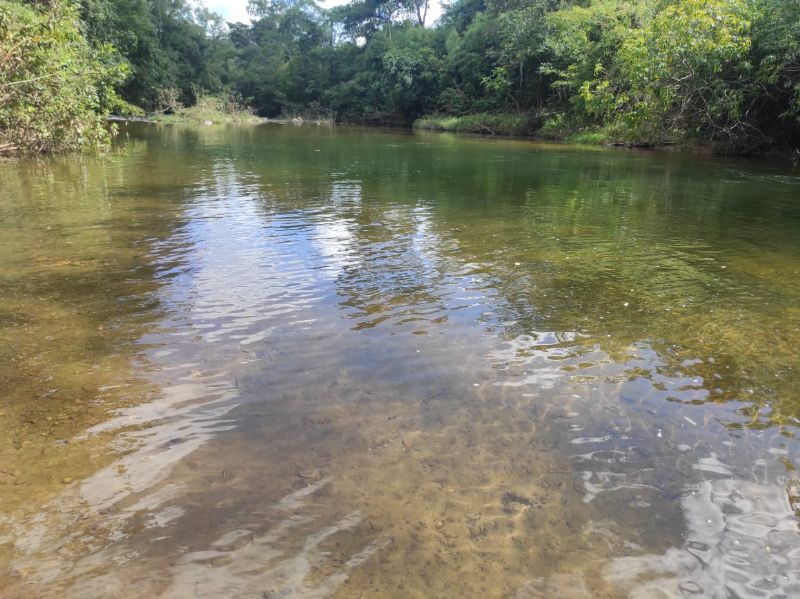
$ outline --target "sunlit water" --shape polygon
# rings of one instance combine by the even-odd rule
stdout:
[[[1,163],[0,175],[0,597],[152,598],[427,597],[589,598],[594,597],[800,597],[800,484],[795,482],[800,444],[800,179],[791,167],[684,155],[541,145],[523,142],[310,127],[188,128],[128,127],[111,156]]]

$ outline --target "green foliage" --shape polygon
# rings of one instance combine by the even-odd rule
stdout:
[[[202,8],[196,9],[186,0],[81,0],[80,7],[86,37],[93,46],[112,45],[130,66],[130,74],[119,90],[127,101],[150,110],[157,109],[160,91],[166,89],[178,89],[182,103],[191,103],[195,100],[193,89],[200,88],[217,93],[230,84],[230,72],[227,64],[233,53],[220,18]]]
[[[750,27],[745,0],[685,0],[661,10],[645,27],[632,32],[621,48],[618,57],[620,72],[625,74],[628,84],[612,98],[608,91],[600,92],[606,97],[598,102],[620,112],[624,123],[635,133],[650,138],[677,133],[710,136],[725,135],[730,142],[745,128],[744,109],[750,85]],[[590,85],[581,90],[591,96]]]
[[[520,59],[532,56],[551,93],[546,103],[566,116],[547,125],[543,132],[548,135],[601,131],[603,136],[622,141],[656,142],[694,137],[710,141],[720,150],[747,152],[779,143],[797,144],[800,94],[800,0],[648,0],[636,2],[624,0],[597,0],[544,6],[533,3],[500,16],[506,23],[506,54]],[[530,106],[530,96],[519,95]]]
[[[652,143],[690,139],[710,142],[719,150],[746,153],[772,149],[800,149],[800,0],[456,0],[448,5],[436,27],[424,27],[428,0],[355,0],[327,11],[311,0],[251,0],[252,23],[228,23],[190,0],[2,0],[6,54],[15,66],[0,70],[8,100],[1,107],[6,131],[12,122],[43,143],[42,149],[104,144],[100,130],[60,116],[46,126],[35,108],[60,89],[59,109],[72,110],[81,97],[82,123],[99,123],[103,113],[137,114],[136,105],[172,120],[187,122],[227,120],[242,112],[219,104],[234,96],[263,116],[312,114],[319,118],[382,124],[407,124],[425,114],[441,115],[419,121],[417,126],[488,133],[537,133],[549,137]],[[10,37],[31,40],[36,34],[43,43],[20,58]],[[62,64],[62,74],[39,79],[52,64]],[[61,142],[77,131],[87,143]],[[15,78],[36,80],[9,87]]]
[[[751,0],[755,10],[752,15],[752,45],[751,58],[756,75],[755,79],[763,92],[756,95],[755,101],[761,124],[769,134],[786,137],[788,131],[794,131],[795,135],[790,141],[800,144],[797,138],[797,126],[800,122],[800,0]]]
[[[247,107],[238,93],[229,91],[216,95],[210,95],[201,90],[195,90],[194,94],[196,98],[195,104],[187,108],[177,104],[170,114],[159,115],[153,118],[158,122],[177,124],[188,124],[199,125],[254,122],[258,120],[253,114],[251,109]]]
[[[412,117],[418,116],[431,107],[430,103],[439,87],[441,72],[441,62],[435,53],[432,41],[432,32],[416,27],[407,27],[395,32],[383,57],[383,70],[382,75],[385,91],[389,99],[391,110]]]
[[[541,122],[537,115],[515,114],[473,114],[461,116],[427,116],[414,121],[414,128],[422,130],[431,130],[494,135],[515,136],[528,136],[533,134],[539,129]]]
[[[551,87],[558,101],[570,103],[578,116],[598,117],[598,103],[592,103],[586,92],[586,83],[592,84],[599,75],[613,74],[619,51],[632,32],[637,30],[643,11],[641,3],[618,0],[601,0],[584,6],[578,5],[548,14],[547,21],[550,30],[545,37],[545,58],[540,67],[540,72],[553,78]],[[608,86],[598,82],[593,87],[599,87],[602,94]]]
[[[330,40],[328,29],[318,8],[312,2],[295,2],[283,4],[275,4],[257,12],[264,15],[249,27],[241,24],[234,25],[229,32],[234,53],[229,62],[234,88],[245,98],[254,103],[260,115],[275,116],[286,110],[299,110],[311,102],[318,101],[328,78],[328,50],[324,43]]]
[[[12,147],[24,152],[37,153],[74,149],[81,150],[99,150],[109,144],[110,132],[102,115],[119,103],[113,87],[124,80],[125,66],[117,60],[110,45],[91,47],[81,33],[78,14],[73,4],[64,0],[53,0],[47,3],[25,4],[15,1],[0,0],[0,146]]]

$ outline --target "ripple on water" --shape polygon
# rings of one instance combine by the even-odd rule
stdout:
[[[655,596],[676,597],[694,596],[715,597],[764,597],[787,598],[800,596],[800,548],[796,518],[790,507],[785,488],[735,479],[704,481],[691,487],[681,501],[686,522],[686,541],[682,547],[670,548],[664,554],[614,558],[606,569],[608,577],[627,591],[632,599],[642,599]]]
[[[1,518],[13,592],[73,597],[494,597],[570,599],[667,596],[799,596],[800,544],[791,506],[782,485],[799,454],[791,426],[781,429],[758,420],[770,405],[779,416],[791,417],[797,316],[796,246],[782,246],[793,224],[794,197],[736,210],[726,204],[750,178],[730,170],[732,180],[684,191],[683,165],[656,158],[536,150],[535,160],[511,143],[456,142],[459,152],[441,153],[441,144],[393,136],[389,145],[339,131],[340,147],[304,127],[242,142],[238,128],[153,133],[130,157],[114,157],[133,171],[103,163],[101,190],[77,188],[110,240],[74,245],[64,222],[33,231],[2,202],[0,248],[22,283],[0,287],[13,306],[0,315],[0,332],[35,321],[23,305],[58,290],[47,311],[84,298],[108,311],[89,327],[93,333],[138,317],[153,325],[123,329],[136,372],[154,388],[146,402],[113,403],[130,392],[124,381],[103,381],[93,402],[109,401],[107,417],[62,440],[60,447],[86,445],[99,460],[90,473],[66,477],[43,505]],[[98,270],[123,280],[88,285],[103,243],[120,253],[136,246],[135,262]],[[80,341],[101,357],[119,349],[91,335]],[[0,469],[1,488],[25,486],[15,473]],[[54,195],[46,185],[34,194],[49,213]],[[55,356],[44,342],[26,368]],[[63,258],[41,249],[64,234]],[[787,180],[758,180],[780,194]],[[770,216],[765,230],[750,210]],[[65,359],[58,376],[77,368]],[[34,249],[18,260],[19,247]]]

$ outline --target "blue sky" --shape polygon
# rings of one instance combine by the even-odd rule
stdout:
[[[205,4],[209,9],[222,15],[226,20],[233,21],[248,21],[247,9],[248,0],[206,0]],[[439,0],[431,0],[431,4],[427,21],[430,26],[441,13],[441,8]],[[346,3],[349,0],[319,0],[319,4],[328,8]]]

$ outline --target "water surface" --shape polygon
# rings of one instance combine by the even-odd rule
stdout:
[[[310,127],[184,128],[136,126],[124,128],[114,152],[103,159],[74,157],[0,163],[0,597],[504,597],[515,598],[800,597],[798,430],[800,414],[800,178],[787,166],[679,154],[645,153],[424,134]]]

